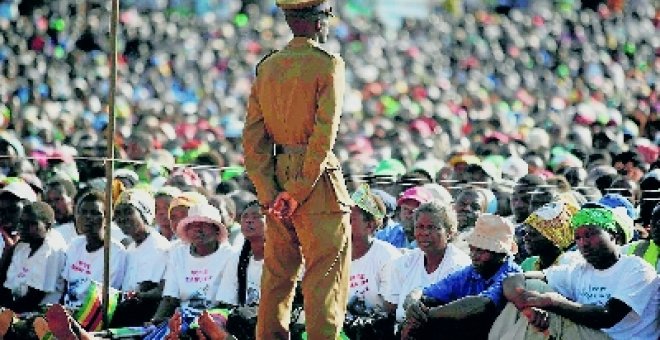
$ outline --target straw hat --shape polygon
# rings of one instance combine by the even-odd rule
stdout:
[[[477,220],[474,229],[466,238],[467,243],[471,246],[499,253],[503,253],[509,255],[517,254],[518,248],[514,238],[514,226],[509,220],[500,216],[491,214],[481,214]]]

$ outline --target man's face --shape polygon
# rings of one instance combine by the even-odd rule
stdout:
[[[604,230],[596,227],[588,226],[583,226],[575,230],[575,242],[580,252],[586,261],[598,269],[604,269],[603,263],[607,263],[612,256],[616,255],[617,247],[614,237]]]
[[[530,200],[531,196],[529,193],[529,186],[523,185],[516,185],[513,193],[511,197],[511,209],[513,213],[517,223],[521,223],[529,216],[529,212]]]
[[[73,201],[71,197],[67,195],[63,188],[58,186],[56,186],[48,189],[46,193],[45,198],[46,203],[50,205],[53,209],[55,214],[56,222],[61,223],[66,222],[73,214]]]
[[[469,248],[469,255],[471,259],[472,264],[477,272],[482,275],[486,273],[491,273],[496,272],[498,268],[502,265],[503,254],[499,254],[492,251],[475,247],[470,245]]]
[[[458,230],[460,231],[473,228],[479,215],[483,212],[483,203],[478,193],[473,191],[465,191],[459,195],[455,204],[453,205],[456,212],[458,221]]]

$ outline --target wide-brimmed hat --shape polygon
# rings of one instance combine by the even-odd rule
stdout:
[[[222,216],[219,210],[213,206],[207,203],[202,203],[190,207],[188,211],[188,215],[177,224],[177,235],[185,242],[189,242],[186,233],[187,228],[194,223],[207,223],[215,226],[220,230],[226,227],[223,222]]]
[[[0,190],[0,194],[3,193],[9,193],[18,198],[33,202],[37,201],[37,197],[35,192],[29,184],[23,180],[19,178],[9,178],[5,179],[6,185]]]
[[[512,255],[518,253],[518,248],[514,238],[514,227],[511,221],[501,216],[490,214],[483,214],[477,219],[474,230],[465,238],[468,244],[474,247],[508,255]]]

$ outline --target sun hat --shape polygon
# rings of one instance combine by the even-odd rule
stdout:
[[[397,205],[400,205],[403,201],[408,200],[413,200],[419,202],[420,204],[428,202],[432,200],[432,194],[426,189],[422,187],[418,186],[416,187],[412,187],[405,190],[400,196],[397,201]]]
[[[514,238],[514,227],[511,221],[498,215],[488,214],[483,214],[478,217],[473,230],[466,238],[466,242],[470,245],[474,247],[508,255],[512,255],[518,253],[518,248]]]
[[[523,223],[528,225],[536,230],[542,235],[562,250],[567,249],[574,241],[574,233],[570,226],[572,217],[578,209],[574,206],[562,201],[556,201],[544,205],[532,213]]]
[[[194,223],[207,223],[215,226],[220,230],[226,228],[223,222],[222,216],[219,210],[213,206],[207,203],[202,203],[191,206],[188,211],[188,216],[181,220],[178,224],[176,233],[185,243],[191,241],[187,238],[186,231],[189,226]],[[221,237],[222,233],[218,236]]]
[[[5,193],[9,193],[18,198],[33,202],[37,201],[37,197],[36,194],[30,185],[22,179],[10,177],[3,180],[6,184],[0,191],[0,194]]]
[[[130,189],[121,193],[116,203],[117,205],[122,204],[127,204],[137,209],[144,221],[148,225],[152,225],[155,217],[155,200],[151,193],[142,189]]]

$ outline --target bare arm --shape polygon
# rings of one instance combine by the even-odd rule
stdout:
[[[176,308],[180,303],[179,299],[173,297],[165,296],[161,301],[154,316],[151,320],[155,323],[158,323],[172,316],[176,309]]]
[[[526,306],[541,308],[565,317],[576,323],[592,328],[599,329],[612,327],[618,323],[631,311],[630,307],[620,300],[612,298],[603,306],[583,304],[571,301],[556,293],[539,293],[531,292],[525,298],[526,302]]]
[[[467,296],[467,297],[436,307],[430,308],[429,315],[432,318],[464,319],[484,313],[489,309],[496,307],[489,298],[481,296]]]

